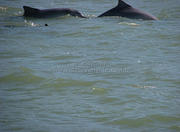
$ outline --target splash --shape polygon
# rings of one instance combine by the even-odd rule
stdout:
[[[130,85],[135,88],[150,89],[154,89],[158,87],[155,86],[149,85],[140,85],[132,84],[134,85]]]
[[[5,7],[0,7],[1,12],[2,11],[6,11],[8,9]]]
[[[24,20],[25,24],[27,24],[29,26],[35,27],[40,25],[36,24],[35,23],[30,21]]]
[[[21,11],[17,11],[19,12],[15,12],[14,15],[16,16],[20,16],[24,13]]]

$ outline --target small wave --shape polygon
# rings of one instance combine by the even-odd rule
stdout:
[[[92,87],[98,82],[94,81],[87,81],[79,80],[75,80],[67,79],[60,78],[53,80],[51,79],[47,81],[41,85],[41,87],[44,91],[46,89],[47,91],[54,92],[62,93],[68,90],[69,92],[69,88],[71,89],[72,87],[72,92],[76,92],[84,94],[84,91],[88,91],[86,90],[91,88],[89,87]]]
[[[179,132],[180,130],[180,124],[179,126],[175,125],[174,125],[169,128],[169,129]]]
[[[78,37],[83,35],[85,33],[81,32],[75,32],[71,33],[67,33],[63,35],[63,36],[67,37],[65,36],[70,37],[72,36],[73,37]]]
[[[82,81],[78,80],[64,79],[61,78],[57,79],[53,81],[53,80],[48,82],[48,83],[50,86],[59,87],[89,87],[94,85],[95,83],[96,85],[96,80],[95,82],[93,81]]]
[[[131,84],[133,85],[128,85],[135,88],[140,88],[149,89],[153,89],[158,88],[156,86],[144,85],[139,85]]]
[[[133,23],[125,22],[121,22],[117,24],[132,26],[139,26],[141,24]]]
[[[63,60],[76,58],[80,58],[80,56],[66,55],[62,55],[64,56],[44,56],[43,58],[49,59],[52,60]]]
[[[114,125],[129,126],[127,127],[134,128],[139,128],[144,127],[148,128],[148,127],[158,123],[160,125],[164,125],[166,123],[167,128],[173,129],[174,127],[176,129],[180,126],[176,126],[175,124],[180,121],[180,118],[171,116],[159,115],[149,115],[151,116],[147,116],[140,118],[134,118],[130,119],[132,118],[116,119],[108,122],[107,120],[107,124]],[[170,127],[168,126],[172,126]],[[173,126],[173,128],[172,127]]]
[[[32,84],[41,82],[41,81],[45,79],[42,77],[37,76],[32,73],[30,69],[22,67],[21,67],[19,72],[10,73],[10,74],[0,77],[0,82],[3,83],[17,83],[28,84]]]
[[[101,26],[90,26],[88,27],[83,27],[86,29],[94,29],[92,30],[97,29],[101,29],[103,27]]]
[[[3,18],[4,20],[1,24],[3,27],[10,28],[22,27],[29,26],[34,27],[41,26],[39,24],[35,24],[34,22],[26,20],[24,20],[22,16],[16,16],[18,15],[14,16],[6,16]]]
[[[7,23],[3,25],[3,27],[8,28],[13,28],[24,27],[24,24],[22,23],[16,22],[12,22],[14,23]]]
[[[149,126],[147,125],[153,122],[153,120],[146,118],[132,119],[124,118],[126,119],[114,120],[109,122],[106,124],[115,125],[120,125],[127,126],[133,128],[135,128],[143,126]]]
[[[98,95],[102,95],[107,93],[108,91],[109,90],[105,88],[101,88],[93,87],[92,90],[92,94]]]

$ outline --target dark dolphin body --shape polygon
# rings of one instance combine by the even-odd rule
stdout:
[[[24,10],[24,15],[22,16],[28,17],[43,18],[56,17],[61,16],[68,15],[68,14],[72,16],[78,16],[76,17],[86,18],[78,11],[73,9],[67,8],[61,8],[45,9],[38,9],[26,6],[23,6]]]
[[[119,16],[133,19],[137,19],[150,20],[157,20],[157,18],[147,13],[143,12],[138,9],[134,8],[123,1],[121,0],[119,0],[119,2],[117,6],[111,9],[97,17],[112,16]]]

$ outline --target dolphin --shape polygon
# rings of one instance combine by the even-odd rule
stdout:
[[[119,16],[128,18],[132,19],[136,19],[151,20],[157,20],[157,18],[153,16],[138,9],[134,8],[130,5],[121,0],[119,0],[118,4],[117,6],[113,8],[98,16],[98,17],[111,16]]]
[[[82,18],[87,18],[84,16],[78,11],[74,9],[66,8],[60,8],[44,9],[40,9],[34,8],[27,6],[23,6],[24,10],[24,15],[22,16],[27,17],[42,18],[56,17],[61,16],[68,15],[68,14],[72,16],[76,16]]]

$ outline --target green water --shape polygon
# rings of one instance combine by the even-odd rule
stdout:
[[[125,1],[136,7],[151,13],[159,18],[159,21],[150,21],[132,20],[118,17],[96,18],[96,16],[116,5],[117,1],[100,0],[100,1],[90,0],[86,1],[76,0],[61,1],[53,0],[43,1],[1,0],[0,3],[0,131],[5,132],[25,132],[29,131],[38,132],[117,132],[121,131],[126,132],[136,131],[139,132],[176,132],[180,131],[180,39],[180,4],[179,0],[151,0],[153,1],[142,0],[132,1]],[[48,19],[26,19],[20,16],[23,14],[22,5],[27,5],[40,8],[68,7],[77,9],[89,18],[85,19],[66,16],[58,18]],[[48,27],[43,26],[47,23]]]

